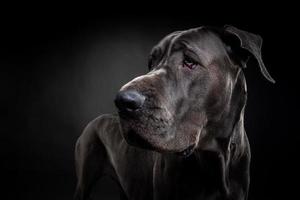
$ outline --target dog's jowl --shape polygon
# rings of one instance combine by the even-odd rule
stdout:
[[[244,129],[244,111],[247,99],[247,92],[246,83],[243,71],[249,56],[257,60],[257,64],[266,80],[274,82],[266,69],[261,57],[261,50],[262,40],[260,36],[229,26],[222,28],[202,27],[171,33],[161,40],[152,50],[149,57],[149,72],[142,76],[137,77],[124,85],[116,95],[115,102],[119,114],[109,114],[100,116],[88,124],[83,133],[77,141],[75,156],[78,181],[75,198],[82,200],[88,199],[92,187],[99,178],[107,175],[116,181],[120,188],[121,199],[136,200],[208,200],[219,199],[242,200],[247,199],[249,184],[250,149],[246,133]]]

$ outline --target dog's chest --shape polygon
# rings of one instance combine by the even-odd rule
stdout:
[[[154,194],[153,195],[155,200],[164,200],[168,199],[173,200],[199,200],[204,199],[206,200],[219,198],[221,193],[219,192],[218,179],[216,174],[214,174],[215,169],[211,167],[206,166],[202,166],[198,164],[192,159],[183,160],[171,155],[172,156],[161,158],[155,162],[155,166],[154,175],[153,190]]]
[[[124,167],[119,169],[119,181],[130,200],[138,200],[142,199],[147,200],[184,200],[217,199],[220,195],[218,184],[216,180],[219,180],[214,173],[212,168],[200,166],[194,163],[194,161],[188,160],[184,162],[180,160],[174,159],[174,157],[163,157],[158,154],[154,155],[155,159],[149,159],[149,155],[135,152],[136,153],[124,157]]]

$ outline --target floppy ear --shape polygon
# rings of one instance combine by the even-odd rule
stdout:
[[[224,36],[228,38],[229,37],[230,38],[234,37],[238,39],[240,41],[239,42],[238,46],[249,53],[254,56],[258,63],[260,68],[261,72],[266,79],[273,83],[275,83],[275,81],[271,76],[267,70],[263,62],[261,55],[262,38],[258,35],[241,30],[240,30],[235,27],[227,25],[225,25],[224,28]],[[245,51],[239,51],[241,54],[242,59],[241,63],[245,68],[248,58],[249,57],[245,55]],[[227,40],[227,43],[230,43],[230,40]]]

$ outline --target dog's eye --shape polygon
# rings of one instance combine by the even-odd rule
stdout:
[[[183,67],[188,67],[189,69],[193,69],[199,64],[191,58],[185,55],[184,58],[183,63]]]

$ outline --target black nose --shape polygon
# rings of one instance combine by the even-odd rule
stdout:
[[[127,91],[122,91],[118,92],[118,93],[115,100],[115,104],[120,111],[127,111],[131,112],[141,108],[145,100],[145,96],[144,96],[136,91],[134,90],[129,90]]]

